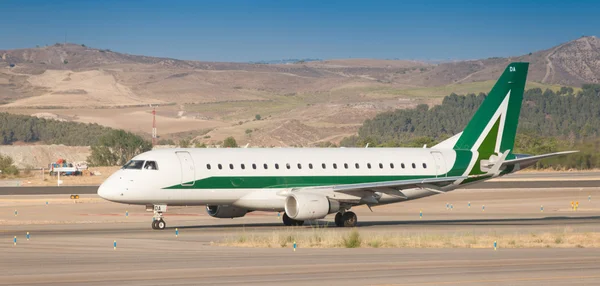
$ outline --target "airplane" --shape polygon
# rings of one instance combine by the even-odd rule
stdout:
[[[216,218],[237,218],[253,211],[283,212],[283,224],[287,226],[302,226],[304,221],[320,219],[335,213],[335,225],[341,227],[355,227],[358,220],[351,208],[359,205],[375,206],[407,201],[444,193],[518,171],[534,164],[540,159],[573,153],[578,151],[567,151],[534,156],[513,154],[514,144],[529,64],[524,62],[515,62],[508,65],[484,101],[462,132],[430,148],[337,148],[176,148],[152,150],[136,156],[101,184],[97,195],[109,201],[126,204],[143,205],[154,212],[152,229],[162,230],[167,227],[163,215],[169,206],[206,206],[207,214]]]

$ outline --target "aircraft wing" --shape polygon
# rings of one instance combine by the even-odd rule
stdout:
[[[441,187],[452,184],[457,180],[466,179],[466,176],[455,176],[451,177],[444,177],[420,179],[403,180],[379,182],[367,183],[349,184],[320,187],[318,188],[326,188],[333,192],[342,193],[361,197],[364,192],[378,192],[400,197],[405,197],[401,190],[421,187],[426,188],[434,192],[444,192],[439,190]]]
[[[539,155],[523,157],[515,159],[510,160],[506,160],[502,162],[502,167],[508,166],[512,166],[518,164],[528,166],[533,164],[542,159],[553,157],[557,156],[570,154],[580,152],[578,151],[563,151],[561,152],[551,153]]]

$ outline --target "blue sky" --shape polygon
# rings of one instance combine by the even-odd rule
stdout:
[[[67,41],[125,53],[193,60],[230,61],[251,61],[293,58],[391,58],[428,60],[467,59],[519,55],[546,48],[586,35],[596,35],[600,30],[600,1],[459,1],[339,1],[335,0],[309,1],[133,1],[129,0],[115,1],[65,1],[1,0],[0,5],[0,49],[26,48],[62,42],[67,32]]]

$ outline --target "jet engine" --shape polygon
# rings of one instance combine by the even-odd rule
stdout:
[[[246,215],[249,211],[245,209],[239,208],[234,206],[226,205],[207,205],[206,208],[207,212],[211,217],[222,218],[233,218],[242,217]]]
[[[323,195],[303,193],[305,194],[292,194],[286,198],[285,209],[287,216],[295,220],[302,220],[319,219],[324,217],[328,214],[338,212],[340,208],[340,205],[338,201],[332,200]]]

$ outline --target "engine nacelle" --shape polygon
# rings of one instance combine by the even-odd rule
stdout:
[[[338,212],[340,208],[340,205],[338,201],[332,200],[323,195],[304,193],[306,194],[292,194],[286,198],[285,207],[285,211],[288,217],[297,220],[306,220],[323,218],[328,214]]]
[[[211,217],[222,218],[233,218],[242,217],[246,215],[249,211],[245,209],[239,208],[234,206],[226,205],[207,205],[206,208],[207,212]]]

